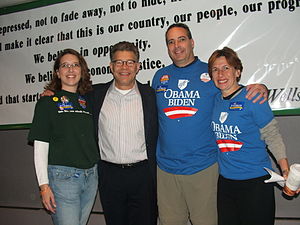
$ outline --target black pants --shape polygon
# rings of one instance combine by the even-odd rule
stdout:
[[[157,225],[157,212],[156,189],[153,178],[150,173],[148,162],[139,165],[134,167],[128,167],[122,168],[112,164],[101,161],[99,168],[99,189],[101,202],[104,212],[105,220],[107,225]]]
[[[268,184],[264,183],[264,180],[268,179],[269,175],[257,178],[246,180],[232,180],[224,178],[220,174],[218,182],[218,194],[217,198],[218,210],[218,224],[221,225],[274,225],[275,210],[274,185],[269,183]]]

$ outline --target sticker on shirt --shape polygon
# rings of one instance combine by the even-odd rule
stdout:
[[[216,141],[220,151],[222,152],[226,152],[239,151],[243,145],[243,143],[238,141],[224,139],[220,139]]]
[[[63,96],[61,97],[60,98],[61,102],[57,104],[59,109],[62,110],[69,110],[73,109],[73,106],[71,102],[69,102],[69,98],[67,96]]]
[[[226,120],[228,116],[228,112],[221,112],[220,114],[219,121],[222,123],[224,123]]]
[[[81,96],[79,96],[78,101],[80,105],[83,109],[86,109],[86,100]]]
[[[166,85],[158,85],[156,89],[157,94],[158,93],[161,92],[165,92],[166,91],[168,86]]]
[[[69,98],[67,96],[63,96],[60,98],[62,103],[68,103],[69,102]]]
[[[202,73],[200,76],[200,80],[206,83],[207,81],[208,83],[211,79],[208,73]]]
[[[56,102],[60,99],[58,97],[54,97],[51,99],[55,102]]]
[[[192,117],[198,110],[198,109],[190,107],[186,107],[176,106],[177,107],[172,107],[166,108],[162,111],[164,111],[166,116],[167,116],[171,119],[176,119],[186,117]]]
[[[231,111],[240,111],[244,110],[244,102],[230,102],[229,109]]]
[[[163,75],[160,79],[160,83],[164,85],[165,84],[167,84],[170,79],[170,76],[168,75]]]
[[[181,90],[185,89],[187,86],[189,82],[189,80],[187,80],[179,79],[178,82],[178,88]]]
[[[71,102],[67,102],[69,103],[58,103],[58,108],[63,111],[64,110],[69,110],[73,109],[73,106]]]

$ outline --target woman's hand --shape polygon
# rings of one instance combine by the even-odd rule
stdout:
[[[55,213],[56,209],[56,205],[54,196],[52,191],[48,184],[44,184],[40,186],[40,192],[42,200],[42,202],[45,208],[49,211],[53,213]]]
[[[287,158],[283,158],[279,160],[278,159],[278,163],[280,167],[282,174],[282,175],[286,181],[289,173],[289,165],[288,160]]]
[[[287,180],[290,169],[289,168],[289,164],[287,158],[283,158],[278,161],[278,163],[280,167],[282,172],[282,176],[283,176],[285,180]],[[290,196],[294,196],[295,194],[299,194],[300,192],[300,188],[296,190],[296,192],[291,191],[290,189],[285,186],[283,189],[283,191],[286,195]]]

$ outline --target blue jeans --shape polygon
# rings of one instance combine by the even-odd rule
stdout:
[[[55,199],[56,203],[56,213],[51,215],[55,225],[86,225],[92,208],[93,206],[97,190],[98,180],[97,165],[89,169],[80,169],[72,167],[61,166],[55,165],[48,165],[49,184],[54,194]]]

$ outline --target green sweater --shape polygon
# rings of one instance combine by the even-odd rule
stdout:
[[[99,153],[96,141],[95,140],[93,123],[90,105],[87,102],[85,97],[75,93],[71,93],[63,90],[58,92],[53,96],[42,97],[36,104],[32,126],[29,133],[28,139],[31,141],[37,140],[49,143],[48,165],[57,165],[73,167],[84,169],[93,167],[99,158]]]

